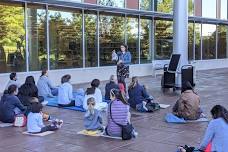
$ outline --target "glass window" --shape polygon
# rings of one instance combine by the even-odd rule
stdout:
[[[227,19],[227,0],[221,0],[221,4],[218,9],[219,9],[221,14],[220,15],[220,19]]]
[[[216,18],[216,0],[202,0],[202,15],[203,17],[212,18]]]
[[[201,18],[202,14],[202,0],[194,0],[194,16],[200,16]]]
[[[152,59],[151,47],[150,43],[151,41],[150,36],[151,38],[151,20],[145,19],[141,19],[140,22],[141,20],[140,27],[140,62],[143,63],[151,63]]]
[[[32,71],[37,71],[47,67],[47,49],[46,42],[47,44],[46,37],[46,10],[41,6],[32,5],[28,5],[27,10],[28,20],[27,18],[28,28],[28,40],[29,60],[29,70]]]
[[[152,0],[140,0],[140,9],[142,10],[146,10],[150,11],[152,8]]]
[[[197,60],[201,60],[201,24],[197,23],[196,22],[194,27],[195,33],[195,59]]]
[[[188,14],[189,16],[193,16],[194,14],[194,0],[188,0]]]
[[[125,1],[126,5],[126,8],[133,9],[137,9],[138,11],[139,7],[139,0],[127,0]]]
[[[100,54],[100,65],[102,66],[113,65],[115,64],[111,61],[112,59],[112,51],[114,50],[118,51],[120,50],[120,46],[123,42],[124,44],[124,31],[125,27],[124,22],[125,24],[124,17],[125,16],[113,16],[103,15],[101,14],[99,18],[99,23],[100,27],[99,32]]]
[[[156,60],[169,59],[172,53],[173,49],[173,22],[171,21],[159,20],[155,20],[155,54],[155,58]]]
[[[26,59],[25,42],[25,38],[24,17],[24,8],[22,5],[0,4],[0,34],[1,32],[0,41],[0,73],[10,72],[15,71],[17,72],[26,71]]]
[[[125,7],[125,3],[124,5],[125,1],[123,0],[98,0],[98,4],[101,5],[107,6],[116,7],[124,8]]]
[[[171,13],[172,15],[173,11],[173,0],[154,0],[154,10],[158,12],[169,13]]]
[[[138,36],[138,18],[128,17],[127,18],[127,32],[126,30],[127,38],[127,43],[130,53],[131,51],[132,59],[132,64],[138,64],[139,62],[139,53]]]
[[[217,50],[218,58],[227,58],[228,48],[228,26],[224,25],[218,25],[217,27],[218,37],[217,39],[218,41],[217,48],[218,46]]]
[[[83,63],[82,48],[82,16],[80,12],[68,11],[62,12],[64,11],[60,11],[56,8],[50,8],[49,11],[49,35],[50,43],[49,41],[50,47],[50,68],[53,69],[60,69],[71,68],[82,67]]]
[[[97,15],[93,14],[85,14],[85,57],[86,67],[94,67],[98,66],[98,60],[97,43],[97,33],[96,35],[97,27]]]
[[[193,60],[194,59],[193,55],[193,51],[194,39],[194,23],[189,23],[188,26],[188,58],[189,60]]]
[[[202,43],[203,43],[202,47],[203,59],[215,59],[216,57],[216,25],[208,24],[202,24]]]

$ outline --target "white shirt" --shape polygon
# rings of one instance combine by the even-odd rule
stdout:
[[[43,127],[45,127],[45,125],[43,123],[43,118],[41,113],[34,113],[30,112],[27,117],[27,131],[31,133],[36,133],[40,132]]]
[[[64,83],[61,85],[60,86],[58,89],[58,104],[62,104],[64,105],[69,104],[73,99],[74,101],[73,96],[73,89],[72,85],[68,82],[67,82],[65,83]]]
[[[98,87],[97,89],[96,87],[95,92],[94,94],[86,95],[85,96],[83,104],[83,107],[86,111],[88,109],[87,104],[87,100],[92,97],[94,98],[96,103],[95,108],[98,109],[100,108],[98,108],[100,104],[98,103],[102,103],[102,94],[100,89]]]
[[[16,85],[18,89],[20,86],[21,86],[19,82],[14,80],[9,80],[6,86],[5,90],[8,90],[9,86],[12,85]]]

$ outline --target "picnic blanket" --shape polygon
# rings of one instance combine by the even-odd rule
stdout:
[[[54,131],[48,131],[40,133],[37,133],[33,134],[35,133],[30,133],[26,131],[25,132],[21,133],[25,135],[36,136],[40,136],[41,137],[49,135],[54,133]]]
[[[4,123],[0,121],[0,128],[12,127],[13,125],[13,123]]]
[[[180,124],[187,123],[202,122],[206,122],[210,121],[206,118],[200,118],[196,120],[186,120],[182,118],[180,118],[171,113],[168,113],[167,115],[166,113],[165,120],[167,123],[175,123]]]
[[[84,106],[80,106],[66,107],[60,107],[58,105],[58,101],[57,97],[49,98],[50,97],[44,99],[48,101],[47,107],[48,106],[55,107],[64,108],[62,109],[67,109],[76,111],[85,112],[86,110],[82,107]]]
[[[97,137],[102,137],[106,138],[117,139],[122,140],[122,138],[120,137],[114,137],[106,135],[104,132],[98,131],[100,130],[95,131],[81,130],[83,131],[79,131],[77,134],[88,136]]]

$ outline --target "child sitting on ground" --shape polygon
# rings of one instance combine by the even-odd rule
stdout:
[[[31,104],[31,111],[28,115],[27,120],[27,131],[30,133],[40,133],[48,131],[53,131],[57,130],[62,127],[63,122],[64,121],[55,119],[57,120],[52,121],[52,124],[50,125],[45,126],[43,123],[43,117],[42,108],[43,108],[42,104],[38,102],[35,102]]]
[[[84,117],[84,126],[86,130],[93,131],[99,130],[103,131],[102,120],[102,118],[100,112],[96,109],[94,108],[96,103],[94,98],[92,97],[88,99],[87,102],[88,109]]]

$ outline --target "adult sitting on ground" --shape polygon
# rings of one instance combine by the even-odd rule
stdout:
[[[18,89],[21,85],[17,80],[17,74],[15,73],[11,73],[9,77],[10,79],[7,84],[5,90],[9,90],[8,89],[10,85],[16,85]],[[6,91],[6,92],[7,92],[8,91]]]
[[[138,78],[136,77],[132,77],[132,81],[130,85],[129,86],[128,93],[129,97],[128,101],[131,107],[136,110],[140,112],[147,112],[148,110],[147,106],[146,108],[147,103],[151,102],[152,98],[152,97],[149,96],[144,86],[140,85],[138,81]]]
[[[36,85],[35,86],[35,81],[33,76],[29,76],[27,77],[26,78],[25,82],[18,90],[18,97],[20,101],[21,101],[24,106],[31,106],[30,100],[33,96],[34,97],[38,98],[38,99],[40,103],[44,101],[44,98],[40,96],[39,98],[38,94],[38,89]]]
[[[87,88],[85,97],[83,103],[83,107],[86,111],[88,109],[87,104],[87,100],[92,97],[94,98],[96,103],[95,105],[95,109],[101,110],[105,108],[106,108],[107,104],[108,103],[103,102],[101,90],[98,88],[100,84],[100,80],[96,79],[94,79],[91,83],[91,87],[89,88]]]
[[[116,81],[117,81],[115,76],[113,75],[110,76],[110,81],[106,84],[105,89],[105,100],[109,101],[110,99],[110,91],[113,89],[119,89],[119,87]]]
[[[8,89],[8,94],[4,94],[1,99],[0,104],[0,121],[4,122],[5,123],[13,123],[15,120],[15,116],[18,114],[25,113],[26,109],[20,101],[16,95],[17,95],[17,86],[15,85],[10,85]]]
[[[37,83],[38,90],[38,94],[39,96],[43,96],[44,98],[47,97],[53,97],[58,95],[58,88],[54,87],[54,86],[48,77],[48,71],[49,70],[46,69],[42,70],[42,73]]]
[[[182,89],[183,91],[180,97],[176,103],[173,108],[173,114],[181,118],[184,118],[186,120],[196,120],[200,118],[202,112],[200,106],[200,100],[199,96],[195,93],[191,84],[187,81]]]
[[[109,104],[107,114],[107,126],[105,130],[107,135],[115,137],[121,137],[122,133],[122,128],[115,123],[117,123],[124,126],[125,124],[126,126],[129,120],[130,115],[129,114],[129,106],[126,100],[119,89],[112,89],[110,92],[110,97],[111,101]],[[111,117],[112,115],[112,119]]]
[[[73,97],[73,87],[71,83],[70,85],[70,82],[71,76],[67,74],[68,75],[64,75],[61,79],[61,83],[62,83],[58,89],[58,105],[62,107],[66,107],[75,106],[75,99]]]

